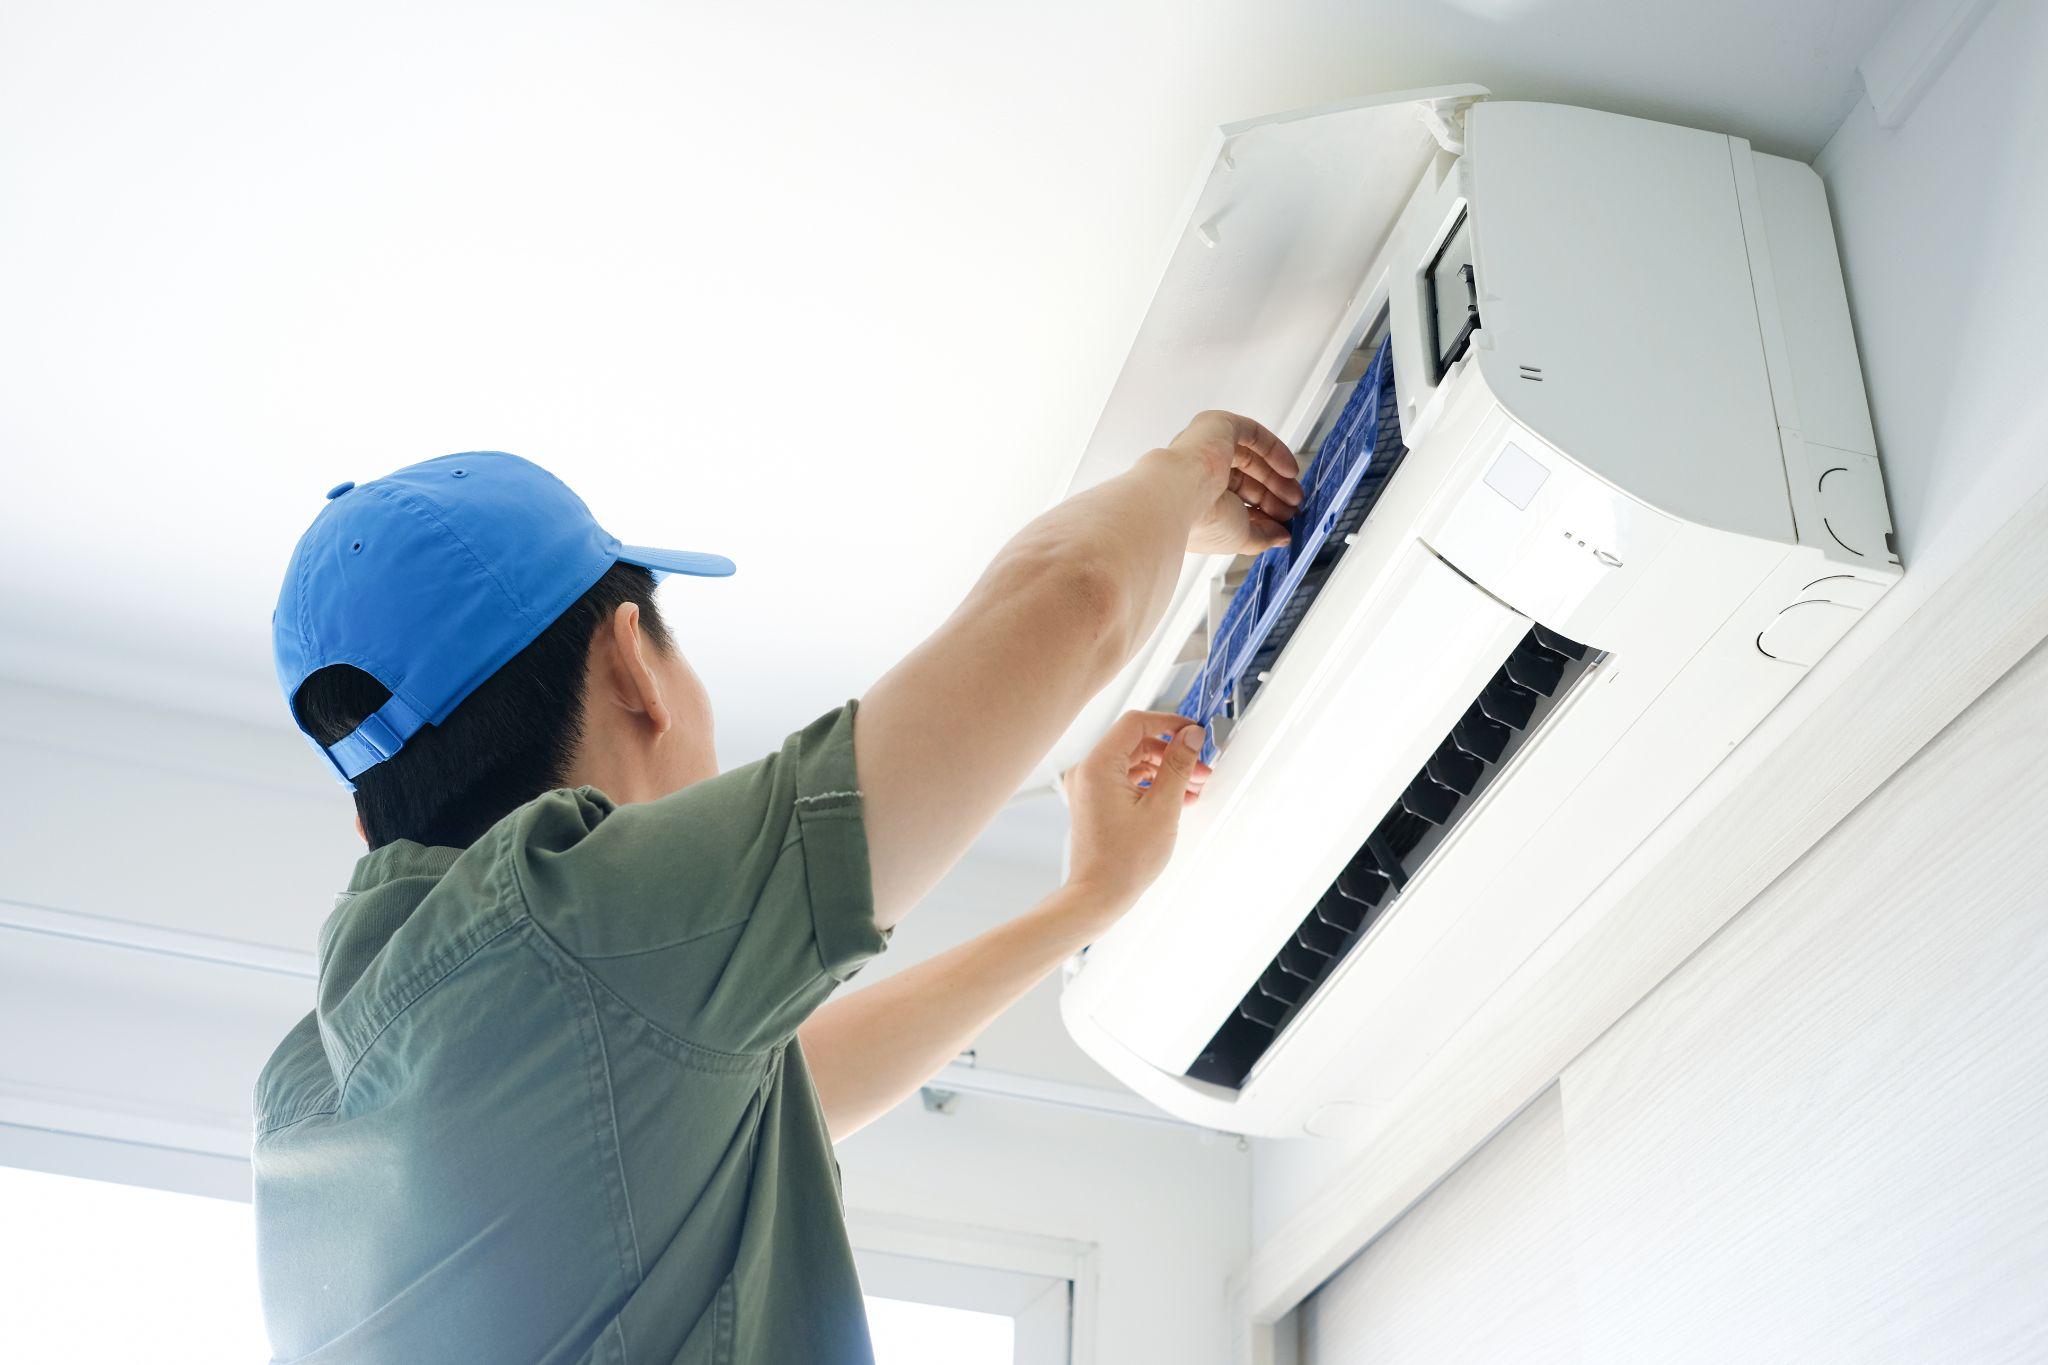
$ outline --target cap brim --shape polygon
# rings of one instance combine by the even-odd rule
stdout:
[[[621,561],[649,569],[658,580],[672,574],[708,577],[731,576],[735,571],[735,563],[722,556],[700,552],[665,550],[641,546],[621,545],[617,557]]]

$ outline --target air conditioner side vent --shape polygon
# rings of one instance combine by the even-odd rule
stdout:
[[[1602,654],[1537,624],[1527,632],[1372,830],[1188,1069],[1189,1078],[1237,1089],[1346,955],[1369,935],[1449,831],[1473,809],[1477,799]]]

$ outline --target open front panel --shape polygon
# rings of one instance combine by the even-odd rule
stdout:
[[[1078,491],[1120,472],[1201,408],[1220,407],[1277,420],[1298,396],[1303,372],[1314,365],[1411,193],[1439,150],[1424,113],[1460,107],[1486,94],[1481,86],[1462,85],[1391,94],[1226,126],[1202,166],[1153,299],[1070,486]]]
[[[1202,799],[1184,818],[1180,851],[1142,903],[1090,949],[1090,971],[1099,963],[1116,980],[1140,971],[1147,980],[1176,983],[1175,1009],[1162,1011],[1146,992],[1089,990],[1089,1012],[1149,1065],[1180,1077],[1329,883],[1444,733],[1527,633],[1531,622],[1471,583],[1417,540],[1393,533],[1391,544],[1365,537],[1344,557],[1296,635],[1288,654],[1232,736]]]

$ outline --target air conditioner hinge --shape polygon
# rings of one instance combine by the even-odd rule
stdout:
[[[1453,156],[1462,155],[1466,148],[1464,117],[1465,111],[1474,101],[1468,96],[1423,101],[1418,108],[1418,116],[1441,148]]]

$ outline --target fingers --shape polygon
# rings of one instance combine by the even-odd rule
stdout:
[[[1193,722],[1190,718],[1177,713],[1131,710],[1118,717],[1092,751],[1094,756],[1122,765],[1145,740],[1173,734]]]
[[[1285,521],[1298,509],[1304,495],[1300,485],[1289,480],[1273,487],[1261,479],[1259,471],[1245,468],[1233,468],[1228,478],[1227,491],[1252,510],[1263,513],[1276,521]],[[1265,479],[1273,478],[1271,471],[1265,471]]]
[[[1238,450],[1251,461],[1288,481],[1298,478],[1300,467],[1294,454],[1275,434],[1253,419],[1235,414],[1226,414],[1234,424],[1234,442]]]
[[[1159,746],[1159,754],[1144,760],[1134,761],[1126,772],[1126,778],[1133,786],[1148,787],[1158,778],[1166,747],[1162,742]],[[1189,781],[1190,793],[1198,793],[1214,771],[1209,764],[1197,762]]]
[[[1087,762],[1101,775],[1095,780],[1121,780],[1134,796],[1161,789],[1179,792],[1181,803],[1193,803],[1214,770],[1199,757],[1207,735],[1203,726],[1178,713],[1135,710],[1123,713],[1094,748]],[[1178,754],[1174,751],[1183,732],[1195,735],[1193,748]]]
[[[1253,419],[1235,413],[1217,413],[1227,423],[1233,448],[1231,462],[1233,469],[1276,496],[1286,507],[1285,512],[1249,497],[1243,499],[1249,504],[1283,520],[1303,501],[1303,491],[1299,483],[1300,465],[1294,454],[1275,434]]]
[[[1248,504],[1282,517],[1291,516],[1304,500],[1305,492],[1298,479],[1262,462],[1241,460],[1233,464],[1233,474],[1241,477],[1244,484],[1257,486],[1270,496],[1263,501],[1245,495],[1243,499]]]
[[[1206,769],[1198,767],[1181,796],[1181,805],[1193,805],[1202,798],[1208,774]],[[1158,781],[1157,770],[1153,769],[1132,780],[1133,794],[1142,799]]]
[[[1251,548],[1275,547],[1288,539],[1285,524],[1299,509],[1306,495],[1298,479],[1299,465],[1291,451],[1270,431],[1250,418],[1228,413],[1202,414],[1219,421],[1230,433],[1233,444],[1227,493],[1247,506]]]
[[[1148,782],[1156,776],[1166,756],[1174,736],[1171,730],[1162,737],[1149,737],[1129,756],[1126,776],[1133,782]],[[1197,762],[1192,781],[1197,785],[1206,780],[1212,771],[1209,764]]]
[[[1252,512],[1248,518],[1249,537],[1256,545],[1268,548],[1289,544],[1292,540],[1292,534],[1287,526],[1281,521],[1257,512]]]
[[[1172,737],[1178,730],[1191,722],[1178,718],[1173,725],[1161,733],[1149,735],[1141,740],[1131,756],[1132,765],[1144,765],[1156,767],[1161,760]]]
[[[1189,453],[1200,453],[1212,478],[1220,474],[1226,486],[1209,513],[1192,529],[1187,547],[1191,553],[1252,554],[1287,543],[1290,538],[1285,525],[1299,510],[1306,496],[1299,481],[1300,465],[1292,451],[1271,431],[1252,419],[1226,411],[1212,410],[1199,413],[1171,444]]]
[[[1239,466],[1254,462],[1270,469],[1283,480],[1299,476],[1300,468],[1294,454],[1274,433],[1252,418],[1224,410],[1208,410],[1198,414],[1190,423],[1188,431],[1202,430],[1204,434],[1217,433],[1230,443],[1234,451],[1232,463]]]
[[[1205,739],[1205,728],[1197,724],[1189,724],[1177,734],[1173,743],[1167,747],[1150,790],[1149,800],[1163,800],[1175,808],[1185,803]]]
[[[1266,487],[1277,490],[1290,490],[1294,504],[1300,501],[1299,477],[1300,465],[1294,454],[1275,434],[1253,419],[1228,411],[1210,410],[1197,414],[1173,444],[1178,445],[1191,438],[1196,445],[1219,442],[1229,448],[1229,466],[1250,473]]]

